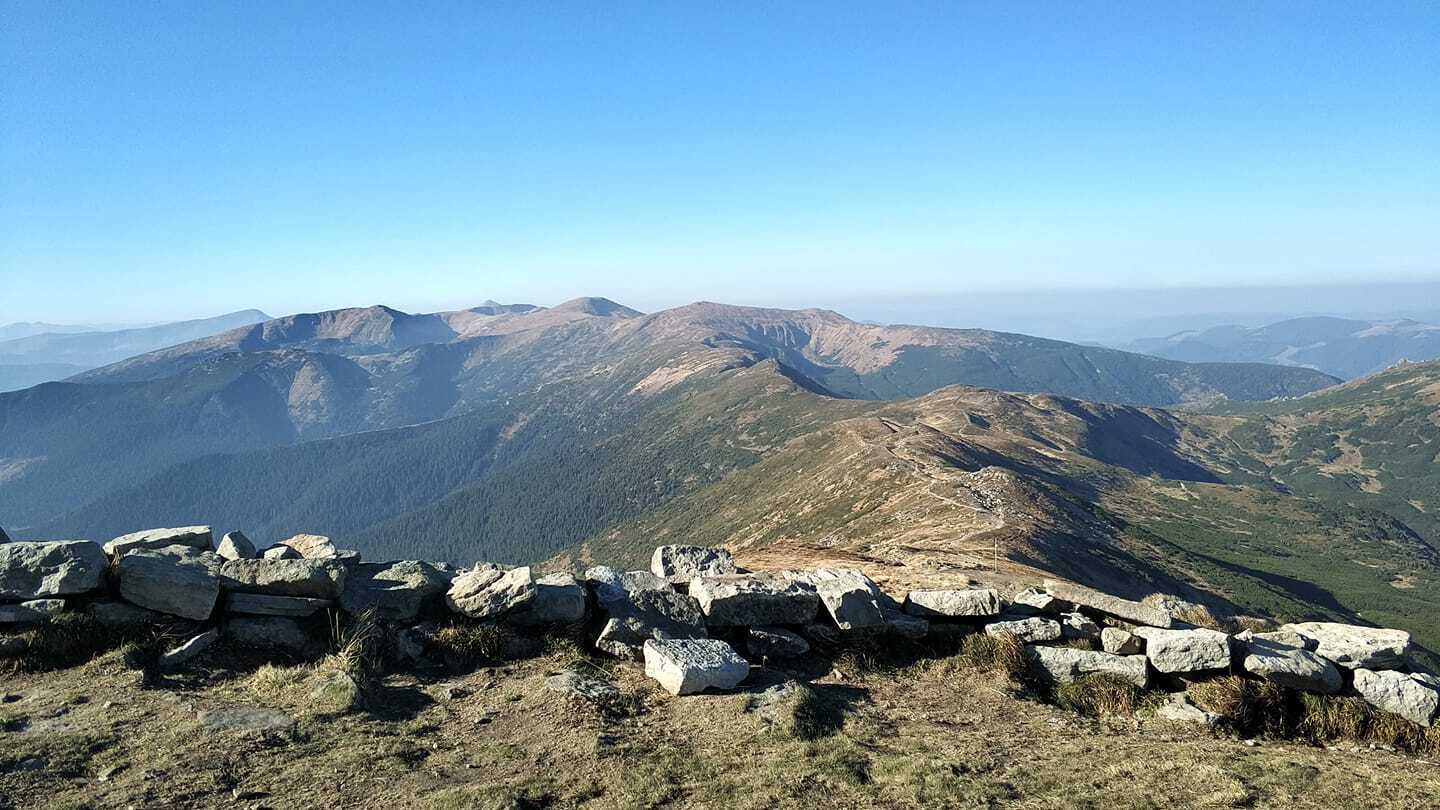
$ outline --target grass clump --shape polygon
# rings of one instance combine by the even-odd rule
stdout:
[[[1132,683],[1113,675],[1098,673],[1086,676],[1067,684],[1060,685],[1055,691],[1055,702],[1062,707],[1088,717],[1130,717],[1153,701],[1152,696]]]
[[[1025,655],[1024,642],[1018,637],[1007,632],[995,635],[975,634],[965,637],[959,652],[954,659],[962,667],[979,671],[1002,673],[1015,683],[1026,683],[1029,678],[1029,665]]]
[[[1239,732],[1246,735],[1289,736],[1294,727],[1295,710],[1292,705],[1292,693],[1285,688],[1267,681],[1231,675],[1224,675],[1190,685],[1188,692],[1192,701],[1200,708],[1219,715]]]
[[[47,672],[81,665],[110,650],[139,641],[133,632],[119,632],[114,628],[104,626],[86,613],[65,611],[14,636],[23,640],[23,651],[12,657],[0,658],[0,674]]]
[[[1432,755],[1440,754],[1440,727],[1425,728],[1396,715],[1377,710],[1359,697],[1308,694],[1303,692],[1299,697],[1300,717],[1296,730],[1297,734],[1313,744],[1323,744],[1342,741],[1385,746],[1419,754]]]

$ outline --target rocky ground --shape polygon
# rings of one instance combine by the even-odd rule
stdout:
[[[440,668],[386,677],[369,685],[358,708],[328,693],[325,663],[290,667],[244,663],[218,644],[179,675],[161,676],[134,668],[134,651],[113,650],[72,669],[8,676],[0,689],[0,807],[270,807],[518,808],[523,807],[1125,807],[1330,807],[1418,808],[1440,804],[1440,766],[1428,759],[1350,744],[1329,748],[1266,740],[1247,742],[1218,731],[1141,716],[1087,717],[1022,696],[1005,676],[955,656],[884,666],[858,655],[841,656],[827,673],[806,685],[760,670],[738,694],[673,697],[659,690],[637,665],[611,663],[555,641],[535,657],[493,666]]]

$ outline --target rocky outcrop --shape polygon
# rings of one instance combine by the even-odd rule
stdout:
[[[1003,607],[999,592],[993,589],[978,589],[958,590],[919,590],[909,592],[904,603],[905,613],[926,618],[972,618],[998,616]]]
[[[225,534],[215,550],[217,555],[223,560],[251,559],[257,556],[256,549],[249,539],[242,532],[234,531]]]
[[[685,583],[698,576],[720,576],[737,574],[737,568],[731,554],[723,549],[684,545],[663,545],[655,549],[651,562],[651,573],[671,583]]]
[[[456,612],[480,620],[497,618],[529,604],[535,599],[537,590],[529,567],[520,567],[506,571],[494,566],[482,565],[459,575],[452,581],[445,598],[447,605]]]
[[[1160,608],[1102,593],[1093,589],[1071,583],[1052,580],[1044,580],[1044,589],[1051,597],[1137,624],[1160,628],[1170,628],[1174,621],[1169,613]]]
[[[651,639],[644,643],[643,652],[646,675],[657,681],[662,688],[674,695],[688,695],[711,689],[727,690],[735,687],[749,675],[749,663],[725,642],[711,639]]]
[[[103,582],[108,562],[101,547],[87,541],[56,541],[52,542],[11,542],[0,545],[0,600],[21,600],[82,594],[98,589]]]
[[[1134,634],[1144,639],[1147,657],[1157,671],[1169,674],[1193,673],[1214,670],[1228,669],[1231,662],[1231,655],[1228,635],[1222,632],[1206,629],[1180,630],[1169,630],[1152,627],[1140,627],[1133,630]]]
[[[1411,635],[1405,631],[1326,622],[1308,622],[1283,625],[1279,631],[1293,633],[1312,642],[1316,653],[1345,668],[1393,669],[1405,666],[1411,649]]]
[[[340,601],[341,606],[355,616],[369,612],[383,620],[400,622],[412,620],[420,616],[428,602],[439,602],[451,584],[451,576],[429,562],[409,560],[390,563],[359,563],[349,567]]]
[[[1376,708],[1399,716],[1424,727],[1430,726],[1440,708],[1440,691],[1407,673],[1392,671],[1377,671],[1356,667],[1353,671],[1353,688],[1365,701]]]
[[[192,526],[188,527],[151,529],[119,536],[104,544],[104,552],[112,558],[118,558],[135,550],[148,549],[159,549],[174,546],[184,546],[200,551],[209,551],[212,546],[212,532],[210,526]]]
[[[123,552],[117,568],[120,595],[128,602],[158,612],[193,620],[206,620],[213,611],[220,594],[220,581],[217,575],[219,559],[208,552],[199,553],[189,546],[170,546],[161,549],[137,548]]]
[[[343,592],[348,573],[346,567],[337,560],[317,560],[261,558],[224,561],[220,566],[219,574],[222,587],[231,591],[324,599],[338,599]]]
[[[1149,683],[1149,673],[1146,657],[1142,655],[1115,655],[1102,652],[1062,647],[1031,646],[1026,648],[1027,656],[1036,670],[1049,682],[1059,684],[1068,684],[1088,675],[1109,675],[1129,682],[1140,688],[1146,688]]]
[[[1246,652],[1241,664],[1245,671],[1263,679],[1296,690],[1325,694],[1339,692],[1343,685],[1343,678],[1338,668],[1324,657],[1299,647],[1286,645],[1265,639],[1252,637],[1249,641],[1242,641]]]
[[[689,594],[697,600],[707,624],[712,627],[738,627],[760,625],[805,625],[814,618],[820,606],[820,598],[814,591],[796,583],[762,575],[735,575],[718,577],[697,577],[690,582]]]

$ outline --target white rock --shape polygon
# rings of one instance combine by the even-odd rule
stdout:
[[[0,599],[20,600],[82,594],[98,589],[103,583],[108,561],[100,547],[90,541],[14,542],[0,544]]]
[[[877,596],[878,588],[870,579],[857,571],[852,575],[822,580],[815,585],[815,592],[837,627],[843,630],[879,629],[885,626],[886,619]]]
[[[664,545],[656,548],[652,556],[651,573],[671,583],[687,582],[697,576],[719,576],[736,574],[737,570],[733,557],[725,549],[686,545]]]
[[[223,560],[246,559],[256,558],[257,553],[253,544],[242,532],[234,531],[225,534],[215,550],[217,555]]]
[[[1406,664],[1411,647],[1411,635],[1406,631],[1327,622],[1308,622],[1283,625],[1279,630],[1291,632],[1315,642],[1314,652],[1345,668],[1390,669],[1402,667]]]
[[[132,551],[142,549],[159,549],[174,546],[183,546],[202,551],[210,551],[212,544],[212,532],[210,526],[192,526],[188,527],[152,529],[123,535],[113,539],[104,545],[104,552],[112,558],[118,558]]]
[[[1357,667],[1353,673],[1353,685],[1356,692],[1372,706],[1425,727],[1430,726],[1440,706],[1440,691],[1414,678],[1410,674],[1393,671],[1376,671]]]
[[[1063,614],[1060,618],[1062,629],[1062,635],[1065,639],[1076,640],[1088,640],[1099,639],[1101,632],[1100,626],[1079,611]]]
[[[317,560],[261,558],[224,561],[219,570],[222,587],[230,591],[328,599],[338,599],[343,592],[348,573],[347,568],[338,560]]]
[[[949,590],[918,590],[909,592],[904,603],[905,612],[926,618],[943,617],[989,617],[999,615],[1002,609],[1002,601],[998,592],[993,589],[953,589]]]
[[[329,537],[315,534],[297,534],[277,544],[278,546],[287,547],[298,553],[301,558],[308,559],[333,559],[339,555],[339,551]]]
[[[1162,628],[1172,627],[1173,620],[1169,613],[1160,608],[1113,596],[1076,584],[1054,580],[1044,580],[1044,587],[1047,593],[1058,599],[1085,607],[1138,624]]]
[[[1165,673],[1186,673],[1229,668],[1231,661],[1229,636],[1222,632],[1206,629],[1170,630],[1151,627],[1138,627],[1132,632],[1145,640],[1147,656],[1156,670]]]
[[[1144,652],[1144,640],[1128,631],[1118,628],[1106,627],[1101,629],[1100,639],[1105,652],[1118,655],[1127,655],[1140,654]]]
[[[269,560],[299,559],[303,559],[303,555],[295,549],[287,545],[280,544],[276,544],[264,550],[260,555],[261,558]]]
[[[501,617],[512,611],[527,605],[534,600],[537,591],[530,567],[520,567],[506,571],[490,566],[481,565],[470,571],[460,574],[453,580],[445,598],[447,605],[453,610],[475,619],[483,620]]]
[[[803,625],[812,622],[819,608],[820,598],[816,593],[798,584],[763,575],[733,575],[718,577],[697,577],[690,582],[689,594],[697,600],[709,626]]]
[[[1014,635],[1027,644],[1058,640],[1063,636],[1060,624],[1054,620],[1038,617],[1030,617],[1024,619],[1000,621],[987,624],[985,630],[987,635],[995,636],[1005,634]]]
[[[749,664],[725,642],[711,639],[652,639],[646,641],[643,648],[646,675],[654,679],[667,691],[675,695],[695,694],[711,688],[722,690],[732,689],[745,679],[749,672]]]
[[[1026,657],[1054,683],[1068,684],[1088,675],[1101,674],[1113,676],[1129,682],[1142,689],[1148,686],[1148,669],[1145,656],[1141,655],[1120,656],[1102,652],[1064,647],[1026,646]]]
[[[1289,646],[1253,637],[1245,643],[1246,654],[1241,664],[1245,670],[1261,678],[1289,688],[1316,693],[1331,694],[1339,691],[1343,685],[1341,673],[1333,663],[1319,655],[1299,647]]]
[[[181,666],[191,660],[210,647],[220,637],[218,628],[212,628],[191,638],[181,645],[162,654],[159,659],[159,667],[166,669],[170,669]]]
[[[1166,702],[1160,705],[1155,711],[1155,717],[1175,722],[1192,723],[1210,726],[1214,726],[1222,719],[1219,715],[1205,711],[1196,706],[1190,701],[1187,693],[1180,692],[1171,694]]]

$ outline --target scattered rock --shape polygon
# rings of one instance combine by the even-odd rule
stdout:
[[[1057,621],[1039,617],[1031,617],[1022,619],[994,622],[985,626],[986,635],[1012,634],[1027,643],[1035,643],[1059,640],[1062,636],[1061,626]]]
[[[1101,630],[1100,635],[1102,646],[1105,652],[1118,655],[1129,655],[1144,653],[1144,640],[1128,631],[1118,628],[1106,627]]]
[[[1115,655],[1102,652],[1064,647],[1026,646],[1027,658],[1054,683],[1068,684],[1090,674],[1105,674],[1125,680],[1142,689],[1148,687],[1148,670],[1145,655]]]
[[[342,594],[347,577],[347,568],[337,560],[318,560],[261,558],[224,561],[219,571],[222,588],[231,591],[337,600]]]
[[[1151,627],[1137,627],[1133,633],[1146,641],[1146,655],[1157,671],[1164,673],[1188,673],[1229,668],[1231,661],[1231,655],[1228,635],[1222,632],[1206,629],[1170,630]]]
[[[329,715],[343,714],[359,708],[363,701],[363,693],[354,678],[345,672],[333,671],[325,674],[308,695],[311,710],[318,714]]]
[[[621,695],[620,690],[612,684],[572,671],[567,671],[546,677],[545,686],[548,690],[560,692],[594,704],[606,704],[617,700]]]
[[[453,580],[445,597],[447,605],[453,610],[475,619],[490,619],[500,617],[516,609],[527,605],[535,599],[537,590],[529,567],[520,567],[506,571],[497,567],[482,564],[470,571],[462,573]]]
[[[128,534],[116,537],[104,545],[104,553],[116,559],[136,550],[147,549],[158,549],[174,546],[182,546],[201,551],[209,551],[212,546],[212,532],[210,526],[191,526],[189,527],[152,529]]]
[[[228,595],[226,601],[227,613],[269,616],[297,617],[307,617],[334,605],[333,600],[304,597],[295,597],[233,592]]]
[[[1261,678],[1292,689],[1325,694],[1331,694],[1339,691],[1343,685],[1341,673],[1333,663],[1317,654],[1295,646],[1289,646],[1253,637],[1245,643],[1246,654],[1241,664],[1245,670]]]
[[[98,589],[103,582],[109,562],[100,547],[90,541],[12,542],[0,544],[0,599],[20,600],[81,594]]]
[[[734,575],[718,577],[697,577],[690,582],[689,594],[697,600],[709,626],[805,625],[811,622],[819,610],[820,598],[816,593],[798,584],[762,575]]]
[[[273,709],[251,706],[238,706],[201,711],[198,715],[198,722],[207,729],[215,731],[238,732],[262,732],[282,730],[291,726],[294,721],[283,712]]]
[[[1356,667],[1353,672],[1353,688],[1370,705],[1425,727],[1430,726],[1440,706],[1440,691],[1414,678],[1409,674],[1395,671],[1377,671]]]
[[[225,534],[215,550],[217,555],[224,560],[251,559],[256,557],[256,549],[249,539],[242,532],[234,531]]]
[[[350,566],[340,602],[343,609],[354,616],[370,611],[378,618],[389,621],[403,622],[416,619],[430,601],[440,602],[443,594],[450,586],[452,577],[433,564],[422,561],[409,560],[389,563],[360,563]]]
[[[534,599],[506,617],[506,621],[521,626],[553,626],[578,624],[586,618],[588,602],[585,591],[573,575],[566,573],[553,573],[535,579],[536,593]]]
[[[257,618],[232,618],[225,622],[224,631],[228,640],[238,646],[257,650],[276,651],[299,655],[304,655],[312,650],[314,643],[298,622],[290,618],[274,617]]]
[[[1102,593],[1093,589],[1071,583],[1046,579],[1043,584],[1046,592],[1052,597],[1138,624],[1167,629],[1172,626],[1173,620],[1169,613],[1160,608]]]
[[[1291,632],[1313,641],[1315,652],[1340,666],[1348,668],[1389,669],[1403,667],[1407,661],[1411,646],[1411,635],[1406,631],[1327,622],[1308,622],[1283,625],[1280,632]]]
[[[988,617],[1000,615],[1003,603],[997,590],[991,589],[969,589],[965,590],[924,590],[912,591],[907,595],[904,605],[905,612],[920,617]]]
[[[1155,717],[1173,722],[1194,723],[1209,726],[1213,726],[1220,722],[1221,716],[1201,709],[1193,704],[1185,691],[1171,694],[1166,702],[1157,707],[1155,711]]]
[[[173,669],[181,666],[193,659],[210,647],[219,637],[219,629],[213,628],[191,638],[179,646],[161,654],[159,658],[159,666],[163,669]]]
[[[651,571],[654,575],[670,583],[685,583],[698,576],[712,576],[731,575],[738,572],[732,555],[724,549],[685,545],[663,545],[656,548],[652,556]]]
[[[339,551],[329,537],[312,534],[297,534],[286,540],[280,542],[276,546],[287,547],[298,553],[301,558],[308,559],[333,559],[337,557]]]
[[[675,695],[693,694],[712,688],[722,690],[732,689],[748,676],[750,665],[725,642],[711,639],[650,639],[645,642],[643,649],[646,675],[654,679],[665,689]]]
[[[746,635],[746,648],[753,657],[763,659],[781,659],[797,657],[809,653],[810,645],[802,636],[783,628],[771,626],[751,627]]]
[[[1030,615],[1056,613],[1060,612],[1060,606],[1059,601],[1046,592],[1031,588],[1027,588],[1016,595],[1011,601],[1010,610],[1017,614],[1026,614]]]
[[[127,601],[144,608],[192,620],[206,620],[213,611],[220,593],[220,582],[217,576],[213,555],[195,553],[192,546],[173,546],[160,549],[138,547],[122,553],[117,570],[120,595]]]

